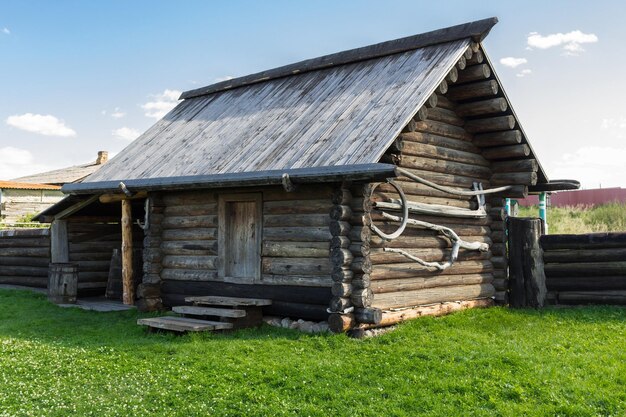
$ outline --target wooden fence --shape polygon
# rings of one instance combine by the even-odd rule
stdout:
[[[17,229],[0,231],[0,284],[21,285],[42,288],[47,288],[48,265],[50,261],[50,229]]]
[[[560,304],[619,304],[626,305],[626,233],[595,233],[580,235],[549,235],[541,236],[540,243],[543,250],[544,268],[548,293],[548,300]]]

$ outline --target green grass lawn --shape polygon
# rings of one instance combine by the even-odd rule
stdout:
[[[626,204],[620,203],[608,203],[610,204],[601,205],[594,207],[550,207],[548,211],[549,234],[579,234],[599,232],[626,232]],[[530,207],[520,207],[519,212],[519,217],[538,217],[538,206],[532,206]]]
[[[413,416],[420,415],[459,416],[477,415],[626,416],[626,309],[607,307],[515,311],[502,308],[467,311],[440,318],[424,318],[399,326],[398,330],[373,339],[353,340],[341,335],[312,335],[268,327],[225,334],[177,335],[147,333],[135,324],[136,312],[99,313],[59,308],[47,302],[43,296],[22,291],[0,290],[0,416],[28,415],[165,416]]]

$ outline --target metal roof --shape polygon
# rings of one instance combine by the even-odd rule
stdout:
[[[29,183],[20,182],[16,181],[0,181],[0,189],[9,189],[32,190],[61,190],[61,186],[45,184]]]
[[[377,163],[387,148],[454,66],[472,41],[481,40],[495,23],[496,18],[481,21],[310,60],[183,94],[185,100],[98,171],[70,189],[75,193],[84,192],[95,182],[241,173]]]

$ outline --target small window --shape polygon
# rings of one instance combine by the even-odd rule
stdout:
[[[239,283],[251,283],[258,282],[261,277],[261,262],[262,198],[261,193],[243,193],[241,194],[228,194],[220,195],[218,211],[219,224],[218,235],[219,274],[225,281]]]

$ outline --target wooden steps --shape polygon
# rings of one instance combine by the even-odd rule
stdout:
[[[267,306],[272,304],[272,300],[268,299],[243,298],[233,297],[206,296],[198,296],[194,297],[186,297],[184,301],[193,303],[197,305],[207,305],[236,306]]]
[[[221,330],[234,328],[233,327],[232,323],[202,320],[183,317],[169,316],[164,316],[160,317],[148,318],[138,320],[136,324],[148,326],[152,328],[181,332],[192,331],[196,332],[203,331]]]
[[[262,306],[272,305],[272,300],[266,299],[209,296],[188,297],[184,300],[195,305],[176,306],[172,308],[173,312],[183,315],[183,317],[175,316],[167,316],[139,319],[136,324],[146,326],[152,329],[165,330],[179,332],[192,332],[225,330],[259,326],[262,322]],[[188,316],[200,317],[203,319],[186,317]]]

